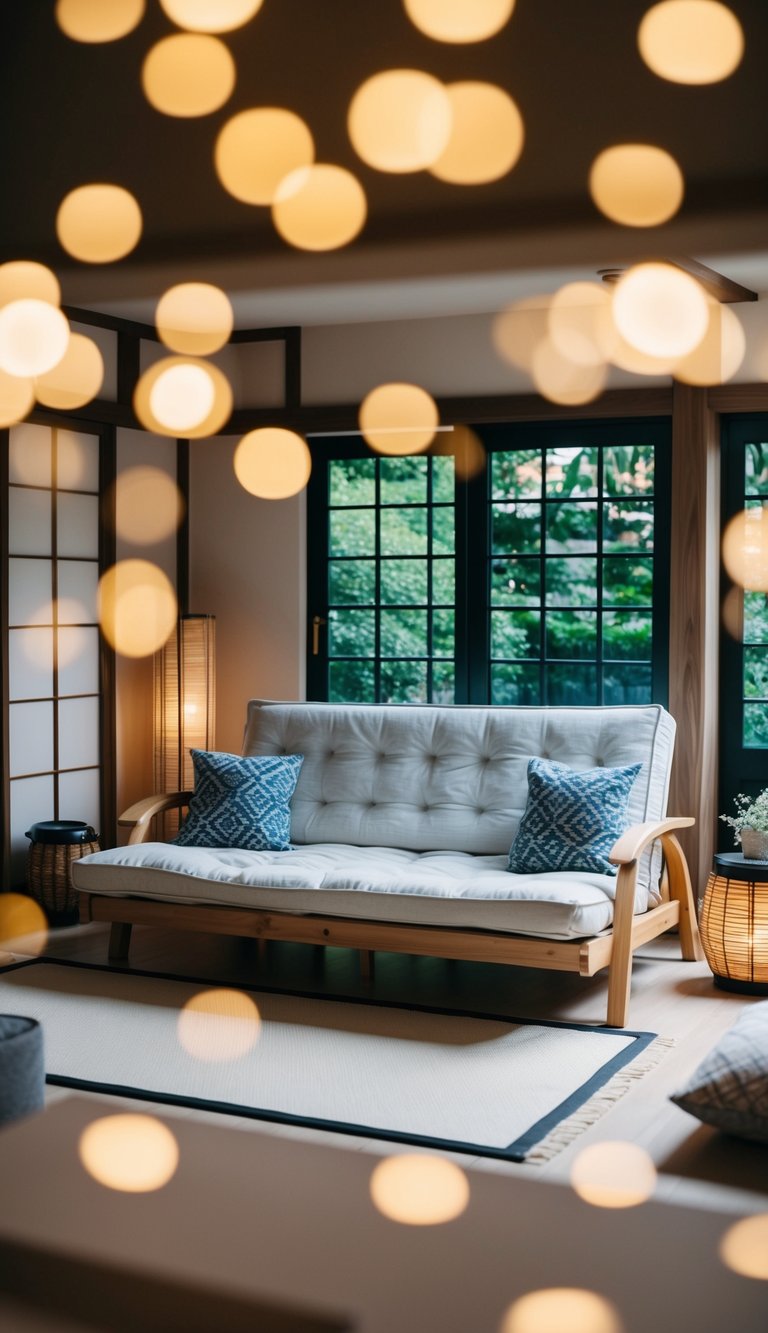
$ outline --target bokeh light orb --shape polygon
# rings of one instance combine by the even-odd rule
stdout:
[[[242,26],[253,18],[261,8],[264,0],[160,0],[161,5],[170,19],[179,26],[195,32],[212,33],[230,31]]]
[[[239,990],[219,988],[201,991],[185,1003],[178,1018],[177,1031],[179,1042],[186,1052],[196,1059],[209,1063],[223,1063],[237,1060],[249,1052],[258,1040],[261,1023],[258,1007],[249,996]]]
[[[548,311],[548,331],[552,344],[562,356],[574,363],[587,366],[603,364],[609,358],[616,339],[611,313],[611,296],[603,285],[595,282],[577,281],[562,286],[553,296]]]
[[[98,618],[104,637],[119,654],[134,658],[149,656],[165,644],[176,623],[178,607],[175,594],[169,579],[159,567],[145,560],[130,559],[120,561],[105,572],[99,581],[98,594]]]
[[[704,337],[709,321],[709,313],[705,294],[699,283],[687,273],[668,264],[649,262],[635,265],[620,278],[615,288],[612,307],[614,321],[619,332],[631,345],[647,355],[681,357],[692,351]]]
[[[265,427],[248,432],[240,441],[235,451],[233,463],[235,474],[241,486],[252,495],[269,500],[286,499],[300,492],[308,482],[311,471],[311,454],[305,440],[295,432],[279,427]]]
[[[176,483],[167,473],[152,465],[138,465],[121,472],[116,485],[115,528],[119,537],[134,545],[153,545],[172,535],[178,529],[185,512],[184,500]]]
[[[314,140],[307,124],[293,111],[277,107],[263,107],[241,111],[225,123],[217,138],[214,151],[215,170],[224,189],[240,201],[255,205],[270,205],[274,200],[279,184],[295,169],[312,164],[315,154]]]
[[[8,261],[0,266],[0,307],[18,299],[33,298],[55,306],[60,304],[61,294],[59,281],[53,271],[44,265],[33,261]]]
[[[226,45],[216,37],[192,33],[179,33],[161,39],[150,49],[142,65],[141,80],[146,98],[155,109],[166,115],[183,118],[203,116],[212,113],[224,105],[232,94],[236,80],[236,68],[234,60]]]
[[[373,1203],[380,1213],[390,1220],[404,1225],[419,1226],[431,1226],[444,1224],[454,1220],[466,1210],[470,1195],[469,1182],[465,1173],[459,1166],[436,1155],[416,1154],[404,1154],[387,1158],[374,1167],[370,1180],[370,1192]]]
[[[508,21],[515,7],[515,0],[404,0],[405,10],[416,27],[427,36],[439,41],[456,44],[471,43],[485,40],[497,34]]]
[[[11,375],[0,368],[0,428],[7,428],[20,422],[33,407],[35,396],[33,379]]]
[[[220,349],[228,340],[232,331],[234,320],[232,305],[226,293],[211,283],[189,282],[176,285],[168,289],[158,302],[155,321],[159,337],[173,351],[198,357],[208,355]]]
[[[84,43],[102,43],[114,41],[130,33],[143,18],[146,0],[75,0],[57,0],[55,12],[56,21],[63,32],[72,39]]]
[[[26,378],[43,375],[59,363],[65,355],[70,337],[69,324],[59,308],[37,298],[25,298],[11,302],[0,309],[0,368],[8,374]]]
[[[652,1159],[644,1149],[630,1142],[604,1141],[582,1150],[575,1159],[571,1168],[570,1178],[573,1189],[585,1202],[597,1207],[618,1209],[636,1206],[648,1200],[655,1190],[657,1175]]]
[[[724,532],[722,540],[722,554],[723,562],[733,582],[745,589],[756,592],[768,592],[768,508],[759,504],[742,511],[731,519]]]
[[[768,1282],[768,1213],[760,1213],[741,1219],[728,1228],[720,1241],[719,1254],[722,1261],[729,1269],[741,1276]]]
[[[674,370],[675,377],[683,382],[698,386],[706,386],[722,384],[733,378],[743,361],[746,353],[746,335],[743,325],[731,307],[713,300],[709,303],[709,323],[704,338],[694,350],[676,363]]]
[[[663,0],[646,11],[638,30],[638,44],[641,56],[649,68],[660,77],[672,82],[694,85],[718,82],[730,76],[741,62],[744,49],[744,34],[739,20],[730,8],[716,0]]]
[[[424,170],[432,166],[448,147],[453,119],[450,97],[443,84],[430,74],[414,69],[392,69],[375,74],[364,82],[353,96],[348,113],[348,130],[352,144],[359,157],[370,166],[383,172],[404,173]]]
[[[141,376],[134,390],[133,404],[136,415],[148,431],[173,437],[205,438],[218,433],[231,415],[233,402],[232,389],[225,374],[214,363],[190,357],[170,356],[156,361]],[[206,416],[200,418],[200,412],[206,404],[210,405]],[[161,389],[155,394],[155,388],[162,379]],[[162,412],[162,420],[156,409]]]
[[[672,155],[659,147],[650,144],[629,143],[615,145],[604,150],[593,161],[589,175],[589,190],[595,205],[608,219],[623,225],[637,227],[655,226],[667,221],[680,209],[684,193],[684,179],[681,169]]]
[[[38,903],[26,895],[12,892],[2,892],[0,896],[0,946],[5,949],[14,949],[21,953],[36,956],[43,952],[47,944],[48,934],[48,923],[44,912]]]
[[[62,247],[75,259],[88,263],[108,263],[117,261],[132,251],[138,243],[142,233],[143,221],[140,207],[133,195],[121,186],[104,183],[94,183],[75,188],[64,199],[58,209],[56,220],[56,231]]]
[[[509,1308],[501,1324],[499,1333],[623,1333],[624,1327],[614,1306],[596,1292],[579,1288],[550,1288],[530,1292],[516,1300]]]
[[[367,203],[364,190],[355,176],[344,168],[326,163],[316,163],[293,170],[278,186],[272,208],[272,218],[277,231],[287,242],[297,248],[312,251],[326,251],[340,248],[351,242],[361,231],[367,217]]]
[[[90,1176],[101,1185],[117,1191],[132,1193],[143,1193],[157,1190],[165,1186],[175,1174],[179,1161],[178,1143],[172,1131],[155,1117],[138,1114],[117,1114],[99,1118],[88,1125],[80,1136],[78,1147],[80,1161]]]
[[[552,298],[543,294],[524,298],[512,303],[495,317],[492,328],[492,339],[499,358],[517,368],[531,373],[534,353],[538,344],[549,335],[549,314]]]
[[[362,434],[367,444],[379,453],[396,456],[422,452],[432,443],[439,423],[439,414],[436,403],[430,394],[418,385],[402,382],[391,382],[377,386],[367,394],[360,406],[359,421]]]
[[[37,400],[46,406],[66,411],[85,405],[97,397],[104,378],[104,362],[98,346],[88,337],[76,332],[71,332],[67,349],[63,357],[52,370],[36,378],[34,389]]]
[[[570,406],[588,403],[598,397],[604,388],[607,374],[605,363],[601,362],[590,364],[577,362],[564,355],[550,338],[543,338],[535,347],[532,354],[531,375],[535,387],[542,396],[555,403]]]
[[[452,128],[446,148],[429,169],[431,174],[446,182],[462,185],[479,185],[499,179],[512,169],[521,155],[524,142],[523,120],[517,105],[505,90],[495,85],[476,81],[468,81],[446,85],[446,90],[452,108]]]

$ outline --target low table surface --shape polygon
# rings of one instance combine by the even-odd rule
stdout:
[[[441,1226],[409,1228],[380,1216],[369,1198],[369,1178],[379,1156],[174,1116],[164,1117],[180,1144],[180,1167],[167,1187],[149,1194],[116,1193],[91,1180],[79,1163],[77,1147],[82,1129],[98,1115],[115,1114],[115,1104],[74,1094],[0,1133],[0,1283],[13,1255],[33,1253],[41,1279],[63,1258],[81,1282],[95,1264],[133,1274],[137,1281],[168,1281],[205,1298],[218,1292],[225,1304],[246,1301],[307,1311],[320,1327],[345,1328],[362,1333],[497,1333],[509,1303],[527,1291],[555,1286],[589,1287],[611,1300],[620,1311],[624,1333],[720,1333],[729,1327],[743,1333],[764,1333],[768,1322],[768,1283],[734,1276],[718,1259],[718,1243],[735,1214],[654,1202],[618,1212],[585,1205],[568,1187],[535,1178],[470,1169],[470,1204],[461,1218]],[[241,1327],[222,1318],[217,1333]],[[755,1212],[768,1204],[757,1195]]]
[[[714,871],[726,877],[731,877],[742,881],[746,880],[759,882],[768,881],[768,861],[762,861],[746,858],[741,851],[731,853],[716,853],[713,859]]]

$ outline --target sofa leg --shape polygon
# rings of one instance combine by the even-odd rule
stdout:
[[[375,955],[373,950],[359,950],[360,974],[362,980],[369,982],[373,980],[375,967]]]
[[[132,928],[132,923],[113,922],[111,926],[108,950],[108,960],[113,961],[126,961],[128,957]]]

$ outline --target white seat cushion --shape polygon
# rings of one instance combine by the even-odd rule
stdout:
[[[306,845],[285,853],[182,847],[156,842],[101,851],[73,863],[73,881],[79,890],[122,897],[133,896],[171,902],[216,904],[279,911],[491,930],[560,939],[580,938],[598,933],[612,923],[616,878],[584,872],[516,876],[506,871],[506,855],[483,856],[453,851],[418,852],[387,847],[365,847],[327,843]],[[639,887],[636,912],[647,910],[647,893]]]

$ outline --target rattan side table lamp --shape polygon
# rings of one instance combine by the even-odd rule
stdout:
[[[703,899],[699,925],[706,959],[714,975],[715,985],[723,989],[750,994],[768,994],[768,862],[745,860],[743,853],[716,854]]]

